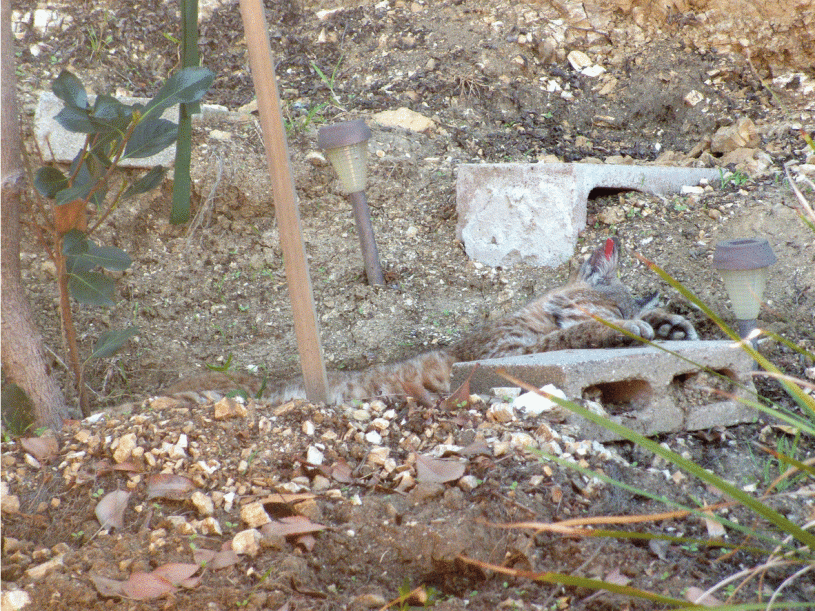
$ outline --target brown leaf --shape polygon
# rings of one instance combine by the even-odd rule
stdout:
[[[55,206],[54,211],[54,221],[56,230],[61,236],[73,229],[77,229],[83,232],[87,231],[86,206],[85,201],[78,199],[71,202]]]
[[[151,573],[143,573],[139,572],[131,575],[122,585],[123,592],[126,597],[135,600],[147,600],[161,597],[178,589],[166,579],[158,575]]]
[[[142,468],[135,463],[131,461],[126,461],[117,464],[112,467],[114,471],[137,472],[141,472]]]
[[[121,597],[125,596],[122,587],[124,582],[103,577],[91,571],[89,575],[93,583],[99,594],[106,597]]]
[[[331,466],[331,477],[336,481],[340,483],[349,484],[354,482],[354,480],[351,467],[343,460],[339,460]]]
[[[124,513],[127,507],[130,493],[123,490],[117,490],[109,493],[100,500],[95,509],[95,514],[103,529],[114,528],[121,529],[124,525]]]
[[[619,568],[616,568],[611,571],[605,576],[604,581],[614,584],[624,586],[628,584],[631,580],[631,579],[619,572]]]
[[[296,544],[308,552],[312,551],[316,544],[316,538],[311,534],[307,534],[297,537]]]
[[[232,550],[228,549],[216,553],[212,560],[207,564],[207,568],[214,570],[222,569],[240,562],[239,556]]]
[[[490,447],[484,440],[475,440],[466,447],[459,453],[467,458],[478,455],[492,456],[492,452]]]
[[[180,475],[170,474],[158,474],[149,477],[147,481],[147,486],[148,500],[156,497],[174,500],[185,500],[191,491],[195,490],[196,486],[189,478]]]
[[[52,437],[35,437],[31,438],[23,438],[19,440],[23,450],[30,454],[40,462],[48,462],[58,454],[59,447],[56,438]]]
[[[417,481],[424,483],[443,483],[459,479],[464,474],[466,466],[465,463],[455,460],[449,460],[435,459],[424,455],[416,454]]]
[[[207,549],[196,549],[193,553],[193,557],[196,563],[206,566],[207,569],[215,570],[231,566],[241,561],[236,553],[230,549],[227,549],[217,552]]]
[[[281,536],[285,537],[293,535],[300,535],[308,533],[315,532],[325,529],[324,525],[314,523],[304,516],[290,516],[273,521],[262,526],[260,530],[263,535],[270,536]]]
[[[199,570],[200,565],[192,563],[168,563],[158,567],[152,571],[152,575],[157,575],[167,580],[172,584],[177,585],[188,579]]]
[[[725,527],[720,522],[713,519],[714,514],[710,511],[705,511],[704,514],[711,517],[703,517],[708,535],[712,539],[722,539],[726,533]]]
[[[441,402],[441,409],[449,411],[469,408],[471,404],[470,397],[470,380],[477,369],[479,365],[475,365],[466,379],[451,395]]]
[[[208,565],[212,560],[215,557],[216,553],[214,550],[200,548],[193,551],[193,558],[195,562],[199,565]]]
[[[706,592],[702,589],[695,586],[690,586],[685,593],[685,598],[689,601],[707,607],[714,607],[723,605],[723,602],[711,595],[705,596],[703,600],[699,598]]]

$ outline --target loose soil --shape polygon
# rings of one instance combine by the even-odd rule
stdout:
[[[168,224],[171,183],[115,210],[96,238],[129,252],[135,263],[116,280],[121,299],[113,309],[76,308],[81,350],[88,355],[101,332],[137,323],[141,333],[118,356],[87,363],[86,380],[102,420],[71,422],[57,435],[58,455],[38,463],[15,442],[3,443],[3,481],[20,501],[19,513],[3,513],[3,590],[25,589],[34,600],[29,608],[300,609],[379,608],[407,589],[425,586],[441,609],[649,609],[654,603],[630,603],[617,596],[495,573],[464,561],[465,557],[514,569],[623,580],[632,586],[680,598],[690,585],[705,588],[759,560],[742,552],[729,557],[693,544],[650,544],[642,539],[571,538],[497,524],[664,511],[664,505],[545,461],[524,449],[531,444],[682,504],[723,501],[721,496],[629,444],[593,444],[540,417],[502,422],[480,402],[465,409],[425,408],[408,401],[342,406],[248,402],[245,411],[216,394],[196,392],[162,398],[162,389],[213,364],[278,380],[300,368],[258,118],[248,110],[239,115],[208,114],[194,126],[194,224],[178,227]],[[332,14],[333,2],[265,3],[327,367],[352,369],[397,359],[440,345],[563,282],[586,253],[608,235],[619,235],[627,251],[621,276],[639,295],[660,289],[666,307],[690,317],[705,339],[722,338],[722,332],[629,254],[636,252],[657,263],[731,321],[729,301],[710,260],[717,241],[746,236],[767,237],[778,259],[770,275],[759,325],[811,350],[815,341],[815,251],[812,234],[793,211],[794,196],[783,180],[783,163],[808,161],[799,127],[813,131],[815,103],[810,68],[815,47],[812,9],[792,0],[773,3],[771,16],[736,0],[660,3],[563,3],[486,0],[348,2]],[[459,163],[539,160],[552,155],[563,161],[721,163],[704,145],[718,129],[745,117],[756,124],[760,154],[699,194],[666,199],[641,193],[595,194],[574,261],[557,269],[491,268],[469,260],[456,238],[455,175]],[[177,3],[111,1],[59,7],[64,26],[42,34],[25,19],[17,42],[20,97],[30,145],[36,94],[68,67],[94,92],[147,96],[177,67]],[[195,549],[219,549],[251,525],[241,510],[258,501],[274,519],[301,514],[326,527],[311,538],[268,536],[225,569],[205,569],[198,585],[155,601],[118,600],[99,593],[90,575],[120,580],[170,562],[192,562]],[[367,285],[351,208],[315,143],[320,125],[362,117],[372,126],[367,193],[387,287]],[[730,429],[662,437],[661,442],[741,486],[766,486],[779,471],[753,444],[789,444],[792,438],[760,421]],[[227,0],[202,7],[200,53],[217,77],[205,101],[236,111],[254,98],[238,4]],[[29,234],[22,255],[25,282],[48,347],[61,356],[53,269]],[[187,476],[214,506],[188,499],[148,498],[148,479],[161,472]],[[463,459],[468,478],[415,484],[421,455]],[[116,489],[131,492],[122,527],[101,533],[93,510],[102,496]],[[435,122],[423,133],[376,124],[374,113],[406,106]],[[813,517],[812,487],[771,502],[800,525]],[[672,519],[633,530],[708,539],[702,520]],[[788,374],[802,376],[809,363],[781,344],[766,340],[760,349]],[[606,72],[591,78],[574,70],[565,55],[581,50]],[[789,600],[813,600],[815,587],[799,581],[785,591]],[[760,394],[795,409],[775,383],[759,381]],[[73,401],[70,379],[55,355],[54,367],[68,398]],[[812,442],[801,442],[798,460],[813,456]],[[764,587],[776,587],[787,575],[767,574]],[[56,566],[43,576],[29,570],[50,561]],[[748,515],[732,509],[729,518],[752,524]],[[37,3],[14,1],[22,16]],[[704,99],[694,106],[685,100],[693,90]],[[273,493],[304,494],[296,503]],[[739,599],[754,600],[754,582]],[[221,415],[212,404],[235,410]]]

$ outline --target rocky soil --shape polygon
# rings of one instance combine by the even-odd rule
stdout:
[[[85,374],[99,419],[72,423],[36,445],[3,442],[3,591],[25,591],[31,608],[302,609],[377,608],[419,586],[443,609],[649,609],[654,603],[628,603],[621,597],[495,573],[477,563],[609,579],[679,598],[693,585],[704,589],[758,560],[742,552],[729,557],[695,544],[571,537],[496,524],[660,512],[666,506],[547,461],[528,450],[539,448],[684,504],[722,501],[721,496],[630,445],[574,439],[555,417],[505,416],[498,396],[458,409],[420,407],[409,401],[340,406],[237,401],[201,391],[162,397],[166,387],[213,364],[277,381],[299,368],[282,258],[237,2],[202,3],[200,53],[217,78],[206,100],[235,112],[209,114],[194,124],[195,223],[185,228],[168,224],[170,184],[116,210],[96,237],[129,252],[135,264],[116,281],[121,301],[112,309],[76,309],[81,348],[86,355],[101,332],[137,323],[141,334],[117,356],[88,363]],[[815,163],[798,130],[814,130],[813,13],[804,3],[786,0],[765,9],[734,0],[604,3],[508,2],[489,0],[346,2],[265,3],[327,366],[356,369],[435,347],[563,282],[589,249],[609,235],[660,265],[732,321],[726,293],[710,262],[718,240],[757,235],[767,237],[776,255],[759,324],[812,351],[815,340],[815,251],[812,234],[799,219],[782,168],[810,174]],[[666,199],[640,193],[596,194],[574,261],[558,269],[490,268],[468,259],[456,237],[455,175],[460,163],[553,160],[720,166],[722,178],[697,193]],[[111,1],[58,7],[45,28],[34,21],[36,2],[14,1],[19,87],[29,145],[36,95],[67,67],[95,92],[149,97],[178,64],[176,3]],[[368,195],[387,287],[366,284],[350,206],[315,142],[322,124],[364,117],[371,127]],[[754,446],[792,443],[784,431],[759,422],[730,429],[663,437],[663,443],[740,485],[763,489],[779,472]],[[63,387],[72,401],[71,381],[55,356],[61,354],[53,269],[30,234],[22,254],[25,280]],[[621,276],[640,295],[659,288],[668,307],[691,318],[706,340],[722,333],[629,255]],[[798,524],[813,519],[812,485],[803,484],[771,501]],[[697,518],[674,518],[636,530],[707,539],[706,525]],[[138,577],[172,563],[201,564],[204,551],[222,552],[190,577],[172,573],[178,588],[168,593],[166,578]],[[800,376],[813,364],[768,339],[761,349],[786,372]],[[428,120],[421,132],[386,124],[377,113],[406,107]],[[786,592],[789,600],[813,600],[813,586],[800,582]],[[761,395],[791,405],[777,385],[759,382]],[[798,459],[812,457],[813,443],[801,440]],[[770,589],[786,577],[780,573],[765,578]],[[159,600],[135,601],[150,590]],[[754,588],[738,600],[754,600]],[[750,519],[733,509],[731,519]]]

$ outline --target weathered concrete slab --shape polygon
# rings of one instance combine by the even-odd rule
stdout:
[[[36,139],[45,160],[52,160],[63,163],[70,163],[84,144],[85,135],[66,131],[54,118],[63,109],[63,102],[50,91],[41,93],[35,113],[34,131]],[[164,167],[173,166],[175,158],[175,144],[151,157],[143,158],[125,159],[119,164],[123,167],[140,168],[150,168],[161,163]],[[161,116],[178,124],[178,106],[169,107]],[[213,113],[227,113],[226,108],[202,104],[202,114]],[[147,104],[149,98],[120,97],[120,101],[128,105],[136,103]],[[92,105],[96,97],[89,94],[89,101]],[[193,115],[194,121],[203,115]]]
[[[750,390],[754,389],[750,373],[754,363],[744,352],[733,347],[731,341],[661,342],[662,347],[679,355],[688,361],[656,348],[646,346],[614,349],[568,350],[480,361],[471,381],[471,392],[486,393],[493,387],[507,386],[508,382],[494,372],[501,367],[510,374],[537,387],[552,383],[574,399],[589,398],[600,401],[613,420],[645,435],[702,429],[718,426],[727,426],[754,420],[755,411],[734,400],[729,400],[705,389],[719,388],[738,396],[746,396],[747,392],[704,371],[695,363],[721,373]],[[582,437],[604,441],[618,439],[607,430],[573,414],[568,422],[577,427]],[[456,363],[453,370],[453,388],[457,387],[472,372],[474,363]]]
[[[602,164],[564,163],[542,163],[534,164],[509,163],[505,164],[461,164],[458,169],[457,186],[458,236],[470,258],[492,266],[509,266],[522,262],[542,266],[558,266],[573,255],[579,232],[585,228],[588,194],[595,188],[629,189],[663,195],[679,192],[684,185],[697,185],[702,179],[712,180],[719,176],[717,169]]]

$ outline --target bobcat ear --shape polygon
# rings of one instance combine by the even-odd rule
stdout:
[[[608,238],[603,246],[597,248],[591,255],[588,260],[584,262],[578,274],[578,279],[586,282],[591,285],[607,284],[615,277],[619,258],[619,240],[616,238]]]

